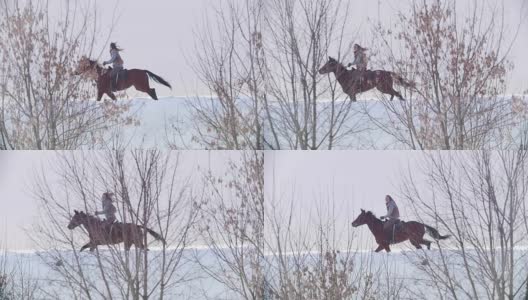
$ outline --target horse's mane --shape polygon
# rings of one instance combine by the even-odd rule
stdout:
[[[371,211],[366,211],[366,214],[369,214],[375,217],[376,217],[375,213],[374,213]]]
[[[376,214],[371,211],[366,211],[365,213],[368,215],[370,215],[378,220],[379,220],[382,221],[375,215]]]
[[[346,69],[346,66],[341,62],[337,60],[335,60],[337,64],[345,69]]]
[[[97,59],[92,59],[86,56],[82,56],[84,57],[81,57],[81,61],[83,60],[88,62],[90,66],[91,67],[96,66],[100,68],[102,68],[102,66],[98,61]]]
[[[102,65],[96,60],[88,59],[88,60],[91,65],[95,65],[102,68]]]

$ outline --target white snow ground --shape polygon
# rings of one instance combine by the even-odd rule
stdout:
[[[428,290],[434,287],[425,274],[417,269],[416,265],[423,264],[424,260],[417,250],[374,253],[365,251],[356,252],[353,260],[355,266],[366,266],[378,276],[390,276],[391,280],[403,281],[405,287],[415,292]],[[193,259],[197,256],[201,258],[202,263],[212,266],[216,265],[212,252],[206,248],[185,249],[181,265],[177,270],[175,276],[187,274],[191,280],[177,285],[166,299],[239,299],[241,298],[210,277]],[[33,280],[42,280],[46,284],[41,285],[43,291],[52,293],[57,291],[67,299],[69,289],[54,270],[53,261],[48,262],[52,267],[45,263],[35,252],[24,251],[22,252],[8,252],[0,259],[7,270],[18,264],[25,268]],[[100,273],[96,266],[96,256],[88,252],[79,254],[80,259],[85,266],[83,270],[87,276],[92,278]],[[525,266],[528,262],[528,248],[520,248],[515,251],[519,261],[515,267],[518,275],[518,287],[526,276]],[[278,279],[274,270],[275,259],[270,253],[265,256],[265,268],[267,285]],[[464,272],[457,255],[447,256],[448,264],[453,266],[450,271],[457,277],[459,282],[464,276]],[[440,263],[439,250],[433,249],[426,252],[429,261]],[[314,267],[318,266],[319,257],[314,253],[307,254],[304,263],[313,263]],[[151,257],[156,256],[156,250],[150,250]],[[43,252],[38,253],[46,259],[47,254]],[[384,270],[381,274],[376,273],[377,268]],[[101,247],[100,252],[104,255],[105,248]],[[73,253],[64,251],[66,257]],[[446,252],[453,251],[453,255],[457,250],[443,250]],[[465,299],[465,295],[460,294],[461,299]],[[342,251],[340,255],[346,255]],[[351,282],[356,285],[360,283]],[[483,292],[481,286],[479,291]],[[156,273],[155,269],[151,274]],[[292,261],[292,266],[296,262]],[[384,278],[380,278],[383,283]]]
[[[120,99],[117,101],[125,101],[131,103],[131,108],[129,113],[139,120],[139,126],[123,126],[118,129],[119,141],[133,148],[150,148],[155,147],[161,149],[169,149],[169,143],[175,144],[178,148],[187,149],[203,149],[203,145],[198,144],[192,140],[197,124],[194,118],[194,110],[191,104],[199,101],[210,106],[215,104],[215,99],[210,97],[164,97],[157,101],[147,98]],[[380,120],[387,117],[382,103],[376,100],[362,99],[352,105],[353,111],[343,126],[343,131],[349,129],[369,129],[345,136],[334,149],[407,149],[402,143],[395,142],[394,138],[375,126],[364,113],[367,109],[373,117]],[[319,105],[321,119],[325,118],[325,114],[329,114],[328,101],[320,100]],[[265,136],[270,139],[270,132],[266,131],[267,124],[264,124]],[[328,125],[321,120],[320,128],[324,128]],[[506,99],[511,99],[511,96],[502,96]],[[528,97],[523,98],[528,102]],[[178,127],[178,132],[173,128]],[[110,134],[115,135],[115,131]]]

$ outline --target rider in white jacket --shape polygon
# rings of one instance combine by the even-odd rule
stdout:
[[[354,47],[354,56],[355,58],[353,62],[348,65],[350,67],[356,65],[359,71],[366,71],[367,69],[368,59],[366,53],[367,48],[364,48],[357,44],[355,44]]]
[[[95,215],[99,215],[103,214],[105,215],[105,219],[104,223],[106,226],[110,226],[112,224],[116,221],[116,214],[117,210],[115,206],[113,204],[113,198],[112,200],[113,193],[108,192],[104,192],[102,196],[102,211],[96,211]]]
[[[385,236],[390,237],[392,237],[393,231],[393,226],[398,222],[400,217],[399,210],[395,202],[391,196],[390,195],[386,195],[385,199],[387,210],[387,214],[381,218],[386,220],[384,223],[384,230]]]

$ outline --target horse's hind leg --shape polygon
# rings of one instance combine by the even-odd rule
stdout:
[[[108,92],[107,94],[111,99],[115,101],[116,99],[117,101],[117,99],[114,93],[112,92]]]
[[[91,243],[90,242],[86,244],[81,247],[80,252],[81,252],[86,249],[90,247],[91,247]]]
[[[158,100],[158,98],[156,92],[154,88],[149,88],[151,87],[147,84],[146,86],[140,85],[135,85],[136,90],[138,90],[148,94],[152,99],[157,100]]]
[[[415,240],[410,240],[411,244],[417,248],[415,249],[420,249],[422,248],[419,242]]]
[[[158,99],[156,92],[154,88],[150,88],[149,81],[149,79],[146,73],[145,72],[144,77],[142,77],[140,81],[133,84],[136,90],[146,93],[153,99],[155,100],[159,100]]]
[[[130,249],[132,245],[133,244],[128,241],[125,241],[124,244],[125,251],[127,251],[127,253]]]
[[[156,92],[154,88],[152,88],[147,92],[154,100],[158,100]]]
[[[431,244],[432,242],[422,238],[420,242],[419,243],[427,246],[427,249],[430,250]]]
[[[404,101],[405,100],[401,94],[397,91],[390,85],[379,85],[381,86],[377,86],[377,88],[380,92],[391,95],[391,96],[390,100],[392,101],[395,95],[396,96],[399,98],[399,99]]]
[[[142,239],[140,237],[135,243],[136,247],[142,250],[147,250],[144,244]]]

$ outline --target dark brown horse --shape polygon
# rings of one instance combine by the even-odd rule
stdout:
[[[128,223],[115,223],[110,226],[107,225],[98,218],[85,213],[85,212],[74,210],[74,214],[67,227],[68,229],[72,230],[81,225],[87,230],[90,240],[88,243],[81,247],[80,252],[89,247],[91,252],[99,245],[109,245],[123,243],[127,252],[131,247],[134,244],[137,249],[146,249],[143,240],[144,234],[143,229],[152,235],[156,240],[160,240],[165,245],[165,241],[161,235],[150,229],[136,224]]]
[[[378,70],[373,71],[369,70],[361,72],[353,68],[349,70],[342,64],[330,56],[328,61],[319,71],[320,74],[334,73],[344,92],[350,97],[352,101],[356,101],[356,94],[361,93],[376,88],[383,93],[391,95],[390,101],[396,96],[401,100],[405,100],[400,93],[393,88],[393,81],[405,87],[410,88],[414,87],[414,85],[393,72]]]
[[[155,89],[150,87],[149,82],[149,78],[153,79],[156,82],[171,88],[171,85],[165,80],[159,76],[147,70],[135,69],[131,69],[126,71],[124,78],[118,80],[116,87],[118,91],[127,89],[132,86],[134,86],[136,90],[144,92],[151,96],[154,100],[158,100]],[[111,99],[116,100],[116,97],[111,89],[110,80],[110,69],[105,69],[94,60],[83,57],[79,62],[76,70],[74,73],[75,75],[86,74],[91,75],[96,80],[97,86],[97,100],[100,101],[103,95],[107,94]]]
[[[449,238],[449,235],[443,236],[434,228],[419,222],[414,221],[404,222],[402,220],[399,230],[394,232],[393,244],[399,243],[408,240],[418,249],[421,249],[422,244],[427,246],[429,250],[432,242],[423,238],[426,232],[436,240],[441,240]],[[362,209],[360,214],[352,224],[353,227],[357,227],[366,224],[375,237],[378,246],[375,252],[378,252],[384,249],[388,252],[392,251],[389,248],[391,237],[386,237],[383,228],[383,221],[379,219],[371,212]]]

